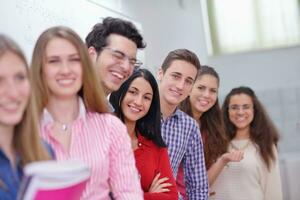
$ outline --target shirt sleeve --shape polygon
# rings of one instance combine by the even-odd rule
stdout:
[[[265,191],[265,200],[282,200],[283,198],[282,191],[280,174],[278,160],[278,155],[276,147],[274,146],[275,161],[272,164],[270,170],[265,173],[267,177],[266,176]]]
[[[208,197],[208,182],[205,164],[204,157],[203,146],[202,141],[198,127],[196,125],[192,127],[192,131],[187,149],[187,152],[184,157],[183,162],[184,175],[185,179],[186,189],[186,194],[189,200],[206,200]]]
[[[112,120],[108,122],[110,125],[111,132],[110,130],[111,138],[110,153],[109,157],[110,161],[110,170],[109,172],[110,182],[114,198],[117,200],[143,200],[143,195],[138,177],[138,173],[135,166],[135,162],[133,152],[131,148],[130,139],[127,132],[126,128],[118,118],[112,117]]]
[[[147,200],[177,200],[178,198],[178,192],[176,187],[176,183],[171,169],[170,162],[167,150],[166,148],[161,148],[160,152],[159,150],[160,156],[159,154],[160,158],[158,169],[158,172],[161,173],[161,178],[166,177],[170,178],[169,179],[167,182],[172,184],[173,185],[167,188],[171,190],[169,192],[161,193],[153,193],[145,192],[144,195],[144,199]]]

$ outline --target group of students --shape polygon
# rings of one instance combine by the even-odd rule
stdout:
[[[85,44],[74,31],[67,27],[59,26],[49,28],[40,35],[35,45],[29,69],[21,49],[5,35],[0,35],[0,199],[16,199],[19,186],[23,175],[22,168],[29,162],[52,159],[60,160],[79,159],[85,162],[91,168],[91,176],[80,199],[153,200],[174,200],[178,199],[201,200],[207,199],[238,200],[242,199],[271,200],[282,200],[277,151],[278,133],[252,89],[245,87],[234,88],[226,97],[221,110],[218,102],[219,76],[213,68],[208,66],[201,66],[196,54],[186,49],[179,49],[172,51],[167,55],[158,71],[157,80],[149,70],[140,67],[142,63],[136,59],[137,50],[146,47],[143,37],[132,23],[122,19],[107,17],[100,23],[96,24],[86,38]]]

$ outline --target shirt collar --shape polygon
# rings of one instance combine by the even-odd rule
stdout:
[[[164,120],[163,118],[163,114],[161,112],[161,120],[162,122],[167,120],[173,118],[173,117],[178,119],[181,113],[180,109],[177,107],[176,107],[175,111],[168,117]]]
[[[42,127],[48,124],[52,124],[54,121],[53,117],[52,116],[48,110],[46,109],[48,108],[44,108],[42,116],[42,122],[41,120],[42,124],[41,122]],[[81,97],[77,97],[79,98],[79,113],[75,121],[80,120],[85,120],[86,116],[86,111],[87,113],[85,106],[83,102],[83,99]]]
[[[151,144],[154,143],[150,140],[146,138],[139,133],[138,134],[137,138],[138,136],[138,142],[143,144],[144,145],[149,147],[153,145]]]

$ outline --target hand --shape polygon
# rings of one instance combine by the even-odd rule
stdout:
[[[229,162],[238,162],[242,160],[244,156],[244,152],[238,150],[234,150],[234,151],[226,153],[224,153],[221,157],[222,162],[226,165]]]
[[[167,188],[165,187],[168,187],[173,186],[171,185],[173,184],[165,182],[169,179],[168,177],[160,178],[158,177],[160,177],[160,173],[158,173],[154,178],[151,185],[149,191],[147,192],[152,193],[156,193],[167,192],[171,191]]]

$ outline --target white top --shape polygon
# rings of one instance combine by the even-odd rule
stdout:
[[[229,145],[229,152],[236,148],[244,151],[244,158],[239,162],[229,162],[227,166],[225,166],[210,189],[210,192],[215,192],[215,194],[208,199],[212,200],[282,200],[282,196],[281,181],[279,169],[278,164],[278,154],[274,145],[274,149],[276,160],[271,166],[270,170],[269,172],[267,168],[260,155],[258,150],[258,146],[250,141],[251,140],[247,139],[243,140],[231,140],[232,145]]]

